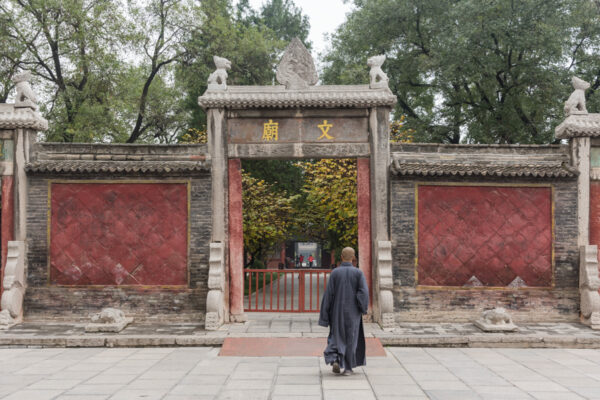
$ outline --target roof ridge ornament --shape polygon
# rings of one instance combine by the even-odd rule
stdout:
[[[589,83],[575,76],[573,76],[571,81],[574,88],[575,89],[565,103],[564,109],[566,116],[577,114],[588,114],[586,106],[585,90],[591,87]]]
[[[382,64],[385,62],[386,58],[385,54],[370,57],[367,61],[367,65],[371,68],[369,73],[370,77],[370,83],[369,87],[372,89],[387,88],[389,89],[388,83],[389,79],[385,73],[381,68]]]
[[[216,55],[212,57],[216,67],[216,70],[209,75],[208,80],[208,86],[207,90],[227,90],[227,82],[226,82],[228,75],[227,70],[231,69],[231,63],[228,59],[220,57]]]
[[[16,86],[16,95],[14,107],[17,108],[30,108],[34,110],[34,111],[38,109],[37,101],[37,97],[31,87],[29,82],[31,78],[31,71],[22,71],[14,76],[12,79]]]
[[[310,53],[298,37],[294,37],[287,47],[277,69],[276,77],[278,82],[283,85],[288,89],[294,90],[305,89],[316,84],[318,80],[318,76],[314,62]]]

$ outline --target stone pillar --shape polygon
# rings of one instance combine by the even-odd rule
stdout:
[[[243,322],[247,319],[244,313],[244,280],[243,265],[243,225],[242,202],[242,190],[241,159],[229,159],[229,166],[229,255],[230,302],[230,322]]]
[[[369,158],[357,158],[357,202],[358,224],[358,263],[366,278],[370,296],[370,308],[372,311],[373,293],[371,259],[371,198]]]
[[[591,141],[589,137],[576,137],[571,140],[570,144],[571,148],[573,166],[579,171],[578,180],[578,246],[585,246],[589,244],[590,188],[590,159]]]
[[[218,271],[214,271],[212,283],[215,288],[223,288],[223,290],[211,293],[213,289],[209,287],[209,299],[207,297],[206,326],[216,330],[221,323],[229,320],[229,298],[228,271],[228,251],[227,242],[228,236],[227,213],[227,193],[228,183],[227,176],[228,168],[227,161],[226,126],[225,109],[208,109],[207,114],[207,130],[208,148],[211,159],[211,223],[212,227],[210,257],[214,257],[215,250],[212,245],[222,244],[223,257],[223,274]],[[223,310],[223,316],[218,315],[218,310]],[[222,305],[216,306],[216,301],[221,301]],[[213,261],[213,265],[217,269],[217,264]],[[209,265],[209,276],[212,267]],[[216,279],[222,279],[222,282],[217,282]],[[208,322],[209,314],[211,321]]]
[[[225,244],[221,242],[215,242],[210,244],[209,268],[208,286],[209,290],[207,297],[207,307],[205,319],[205,330],[217,330],[223,324],[225,316],[225,302],[224,298],[225,288],[225,251],[224,253]]]
[[[16,104],[0,104],[0,168],[2,199],[2,223],[0,228],[2,239],[0,274],[1,281],[0,290],[3,312],[10,304],[11,310],[10,314],[13,322],[21,320],[16,314],[22,315],[20,308],[25,289],[27,267],[24,252],[26,247],[27,233],[26,225],[27,209],[27,178],[25,170],[26,164],[30,159],[32,153],[32,147],[36,140],[37,132],[47,130],[49,124],[38,112],[35,96],[28,82],[30,74],[26,72],[15,75],[13,80],[16,84]],[[23,264],[23,277],[10,276],[6,275],[8,268],[8,259],[17,260],[17,252],[22,252],[19,263]],[[8,243],[14,243],[12,256],[7,255],[10,247]],[[16,268],[16,274],[20,274],[21,268]],[[5,321],[7,314],[3,313]],[[16,289],[20,294],[15,294]]]
[[[370,171],[371,203],[371,230],[373,277],[373,290],[375,294],[373,298],[373,314],[376,322],[383,323],[381,304],[382,299],[380,290],[381,270],[382,266],[379,255],[379,243],[390,241],[389,226],[389,172],[390,156],[389,133],[389,117],[390,109],[385,107],[370,109],[369,126],[371,154]]]
[[[600,330],[600,296],[599,292],[600,286],[600,279],[598,275],[598,247],[595,245],[586,245],[580,247],[580,292],[581,300],[580,304],[581,314],[581,322],[589,326],[593,329]]]
[[[9,241],[8,246],[7,259],[5,275],[2,284],[4,291],[1,297],[0,304],[2,310],[0,313],[0,330],[5,329],[22,322],[23,318],[23,302],[26,286],[26,247],[24,241]]]

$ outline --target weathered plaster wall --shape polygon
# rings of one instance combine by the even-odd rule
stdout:
[[[506,307],[516,321],[577,321],[579,316],[577,227],[577,180],[573,178],[554,179],[427,176],[415,177],[392,175],[390,199],[391,221],[391,235],[393,252],[394,306],[397,321],[465,321],[474,319],[479,316],[482,310],[500,306]],[[554,286],[548,289],[538,288],[499,289],[442,287],[438,288],[418,288],[415,281],[415,189],[417,183],[446,184],[450,183],[476,185],[483,184],[551,185],[554,189]],[[497,149],[484,147],[479,149],[466,147],[452,151],[472,152],[474,157],[482,153],[502,152]],[[497,158],[510,160],[506,151]],[[521,154],[527,154],[529,148],[525,147],[518,150]]]

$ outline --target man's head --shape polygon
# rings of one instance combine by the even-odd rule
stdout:
[[[355,253],[354,249],[350,247],[347,247],[343,249],[341,253],[341,257],[342,261],[348,262],[352,262],[355,257]]]

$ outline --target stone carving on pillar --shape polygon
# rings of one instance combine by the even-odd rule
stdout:
[[[16,89],[15,108],[30,108],[37,111],[37,98],[31,87],[29,82],[31,78],[31,74],[28,70],[17,74],[13,77],[13,81],[16,85]]]
[[[208,90],[226,90],[227,86],[227,82],[226,82],[228,75],[227,70],[231,69],[231,62],[227,59],[218,56],[214,56],[213,58],[215,65],[217,69],[209,75],[208,82]]]
[[[224,303],[225,275],[224,244],[220,242],[215,242],[210,244],[209,269],[208,285],[209,291],[207,297],[207,309],[205,319],[205,330],[216,330],[224,323]]]
[[[367,65],[371,68],[369,73],[370,77],[370,89],[389,88],[388,84],[389,80],[387,76],[384,72],[381,67],[386,59],[386,55],[378,55],[370,57],[367,61]]]
[[[391,250],[392,246],[391,241],[379,241],[377,249],[377,263],[379,283],[379,303],[381,315],[380,323],[383,328],[391,328],[395,327],[395,320],[393,310],[393,296],[392,255]]]
[[[25,276],[26,266],[26,261],[25,242],[21,241],[8,241],[7,258],[3,283],[2,281],[4,291],[1,298],[0,305],[2,310],[0,313],[0,329],[7,329],[14,325],[21,323],[23,318],[23,302],[26,286]]]
[[[286,89],[298,90],[299,89],[305,89],[309,86],[315,85],[318,81],[318,77],[314,61],[310,53],[299,39],[296,36],[290,43],[286,49],[277,70],[276,77],[280,84],[285,85]]]
[[[573,92],[565,103],[564,110],[567,116],[574,114],[587,114],[585,94],[585,90],[589,88],[590,84],[587,82],[574,76],[572,78],[572,84],[575,90]]]
[[[600,330],[600,282],[598,264],[598,249],[597,245],[585,245],[580,247],[580,284],[579,282],[580,298],[581,322],[596,330]]]

